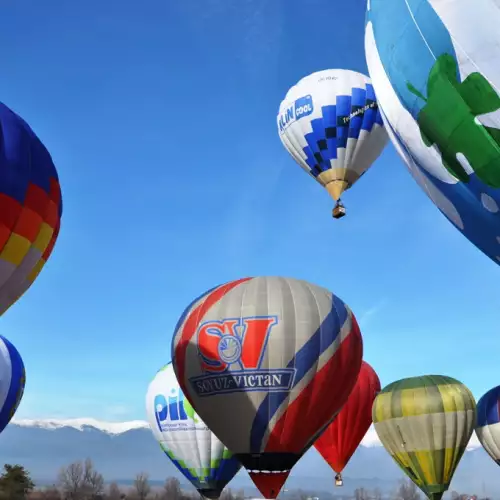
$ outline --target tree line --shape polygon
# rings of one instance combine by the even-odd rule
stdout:
[[[385,498],[389,498],[392,500],[424,500],[425,498],[414,482],[408,479],[400,482],[399,487],[389,495],[386,495]],[[375,488],[372,492],[364,488],[357,488],[354,493],[354,500],[382,500],[384,496],[380,490],[381,489]],[[472,498],[474,500],[491,500],[487,497],[479,498],[476,494],[459,493],[455,491],[451,491],[451,500],[468,500]]]
[[[75,462],[60,470],[56,484],[46,487],[36,489],[28,471],[23,466],[6,464],[0,477],[0,500],[157,500],[200,500],[200,495],[186,493],[181,488],[179,480],[175,478],[168,478],[161,488],[152,488],[148,475],[144,472],[137,474],[131,487],[127,488],[120,488],[117,483],[105,484],[103,475],[96,470],[91,460],[87,459],[83,462]],[[221,500],[243,500],[243,493],[238,491],[235,495],[230,489],[225,489],[221,496]]]
[[[119,487],[117,483],[105,484],[103,475],[96,470],[91,460],[75,462],[61,469],[56,483],[50,487],[36,489],[28,471],[21,465],[4,465],[3,472],[0,476],[0,500],[200,500],[200,495],[196,493],[188,493],[182,490],[179,480],[175,478],[168,478],[161,488],[152,488],[147,474],[143,472],[137,474],[131,487],[125,489]],[[387,497],[393,500],[424,500],[417,486],[410,480],[401,481],[398,488],[389,495],[383,495],[379,489],[370,490],[359,488],[355,490],[351,500],[382,500]],[[221,494],[220,500],[244,500],[244,494],[242,490],[234,492],[227,487]],[[309,493],[299,490],[285,494],[289,498],[295,500],[305,500],[318,499]],[[475,495],[467,494],[461,494],[453,490],[451,494],[452,500],[491,500],[488,498],[479,498]],[[320,496],[332,498],[332,493]],[[283,492],[279,498],[284,497]]]

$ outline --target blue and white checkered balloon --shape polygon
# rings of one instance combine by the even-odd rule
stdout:
[[[340,69],[331,69],[314,73],[302,79],[289,90],[280,106],[277,120],[279,136],[284,146],[299,165],[327,189],[334,200],[338,201],[344,191],[350,188],[368,169],[378,157],[388,142],[388,138],[376,100],[374,91],[370,78],[358,72]]]

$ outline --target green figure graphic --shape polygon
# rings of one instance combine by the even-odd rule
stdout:
[[[199,419],[194,409],[186,397],[184,397],[183,404],[184,410],[187,416],[194,421],[194,424],[199,423]]]
[[[457,79],[458,71],[457,63],[452,55],[444,54],[437,59],[430,72],[427,84],[427,100],[411,83],[407,84],[408,89],[427,103],[419,113],[417,121],[420,129],[423,142],[429,147],[436,144],[442,155],[443,166],[453,175],[466,184],[469,180],[469,176],[455,156],[461,152],[466,158],[477,176],[487,185],[494,188],[500,188],[500,130],[475,123],[475,116],[500,110],[500,98],[487,80],[479,72],[471,73],[462,83]]]

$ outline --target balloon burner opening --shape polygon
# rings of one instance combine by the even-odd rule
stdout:
[[[237,459],[247,470],[252,471],[266,473],[289,472],[302,455],[291,453],[269,452],[264,452],[262,453],[243,453],[234,455]]]
[[[221,489],[207,489],[201,488],[197,490],[203,497],[208,499],[211,500],[215,500],[219,499],[221,493]]]

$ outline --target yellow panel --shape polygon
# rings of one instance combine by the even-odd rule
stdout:
[[[13,232],[0,254],[0,258],[14,265],[19,266],[29,250],[31,246],[31,242],[27,239]]]
[[[446,449],[444,452],[444,460],[443,481],[449,482],[455,469],[457,464],[456,465],[455,457],[458,451],[454,449]]]
[[[465,402],[464,398],[463,389],[456,385],[437,385],[439,390],[442,398],[442,402],[445,412],[465,411]]]
[[[32,245],[42,253],[44,252],[49,244],[50,240],[51,240],[54,229],[50,226],[44,222],[41,226],[38,234],[36,239]]]
[[[419,401],[426,402],[428,401],[428,395],[425,387],[416,387],[418,388],[404,389],[399,392],[402,416],[406,417],[415,416],[421,415],[429,413],[425,405],[421,404],[417,404]]]
[[[422,450],[420,451],[415,451],[414,455],[421,470],[423,475],[422,480],[427,485],[441,483],[436,477],[435,473],[434,452],[431,450]]]
[[[401,466],[406,467],[410,467],[411,463],[411,461],[407,452],[405,451],[400,451],[396,453],[391,455],[400,465]]]
[[[419,488],[424,488],[425,484],[422,480],[422,478],[419,472],[416,468],[410,456],[405,452],[399,452],[395,455],[391,455],[396,462],[403,470],[414,482]],[[412,470],[412,475],[407,471]]]
[[[373,417],[374,422],[381,422],[386,420],[390,420],[393,416],[391,413],[391,405],[392,393],[388,392],[389,393],[379,393],[376,398],[374,404],[374,413]]]
[[[40,258],[30,272],[27,277],[27,279],[30,283],[34,281],[37,277],[41,271],[44,266],[46,261],[44,259]]]

